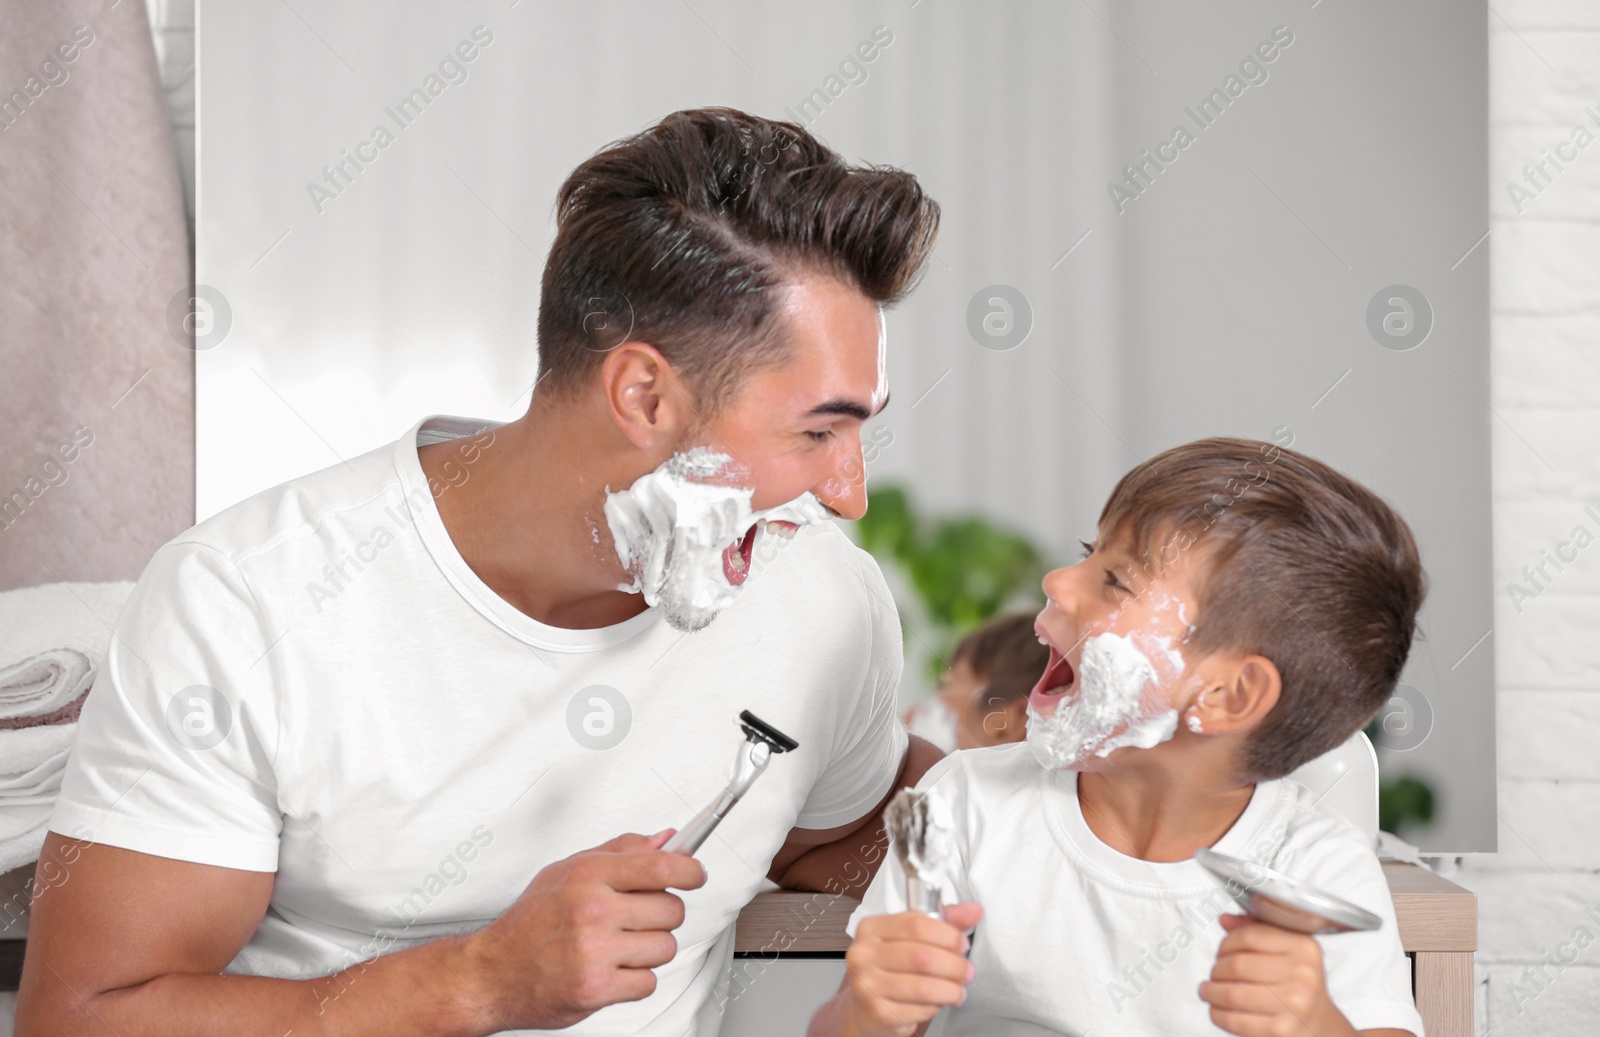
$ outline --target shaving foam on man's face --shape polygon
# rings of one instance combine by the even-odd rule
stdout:
[[[642,593],[648,605],[660,611],[670,626],[682,631],[700,630],[731,604],[748,575],[757,538],[765,531],[791,538],[801,524],[819,521],[828,515],[816,497],[808,492],[780,506],[757,512],[751,510],[752,487],[738,484],[745,475],[729,456],[699,447],[676,454],[621,492],[607,492],[604,508],[619,560],[633,582],[618,586],[625,592]]]
[[[1047,769],[1081,769],[1123,747],[1146,749],[1171,739],[1178,729],[1180,708],[1195,689],[1185,685],[1186,663],[1182,650],[1196,608],[1185,584],[1170,573],[1164,578],[1142,577],[1117,551],[1093,551],[1080,564],[1050,573],[1044,580],[1048,603],[1036,622],[1036,632],[1051,651],[1048,665],[1029,697],[1027,741],[1036,760]]]

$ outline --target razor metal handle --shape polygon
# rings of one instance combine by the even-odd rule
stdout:
[[[740,798],[725,790],[716,801],[702,811],[687,825],[675,834],[663,847],[664,851],[693,856]]]
[[[728,785],[710,805],[704,809],[688,824],[676,833],[663,847],[664,851],[693,856],[705,841],[765,769],[773,751],[766,742],[746,742],[741,744]]]

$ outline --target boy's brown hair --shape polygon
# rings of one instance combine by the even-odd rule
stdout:
[[[932,255],[940,211],[912,174],[887,166],[852,166],[796,123],[769,120],[726,107],[675,111],[651,128],[607,146],[578,166],[560,188],[556,204],[557,231],[544,268],[537,328],[541,379],[555,394],[570,393],[598,368],[604,353],[627,339],[651,342],[691,385],[702,413],[713,414],[746,375],[788,359],[786,329],[778,316],[779,288],[811,273],[832,276],[886,307],[908,294]]]
[[[986,683],[986,701],[994,705],[998,699],[1007,701],[1027,695],[1043,673],[1049,661],[1049,649],[1040,642],[1034,628],[1036,613],[1029,612],[1005,614],[992,618],[970,632],[958,642],[951,659],[952,666],[965,661],[974,674]]]
[[[1407,524],[1377,495],[1323,463],[1276,444],[1236,438],[1210,438],[1175,447],[1134,468],[1116,485],[1101,514],[1100,529],[1107,537],[1129,536],[1148,578],[1184,550],[1199,550],[1198,616],[1188,643],[1199,654],[1228,649],[1265,656],[1277,666],[1283,680],[1280,700],[1248,740],[1243,766],[1252,778],[1275,779],[1339,745],[1372,718],[1389,697],[1406,662],[1426,588],[1416,543]]]

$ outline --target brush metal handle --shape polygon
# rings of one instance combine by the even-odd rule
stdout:
[[[917,911],[937,917],[942,917],[941,906],[941,892],[939,887],[926,883],[914,872],[908,872],[906,884],[907,904],[909,910]]]
[[[906,885],[908,909],[919,911],[943,919],[941,896],[941,889],[923,882],[916,874],[908,872]],[[966,934],[968,938],[968,948],[962,955],[970,960],[972,949],[976,944],[977,928],[975,927]]]

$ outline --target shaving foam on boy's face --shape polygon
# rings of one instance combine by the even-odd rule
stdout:
[[[763,530],[788,538],[804,523],[821,521],[828,513],[809,491],[784,504],[758,512],[752,510],[749,473],[727,456],[702,446],[677,453],[622,491],[607,491],[604,509],[619,561],[633,580],[618,587],[625,592],[638,593],[675,629],[689,632],[703,628],[733,601],[749,573],[756,542]]]
[[[1137,593],[1116,551],[1098,551],[1077,565],[1050,573],[1044,581],[1049,601],[1036,622],[1036,631],[1051,650],[1050,663],[1029,697],[1027,741],[1036,760],[1047,769],[1078,769],[1123,747],[1148,749],[1172,738],[1179,727],[1179,712],[1194,690],[1185,679],[1188,668],[1182,648],[1197,609],[1184,584],[1171,573],[1140,585]]]

